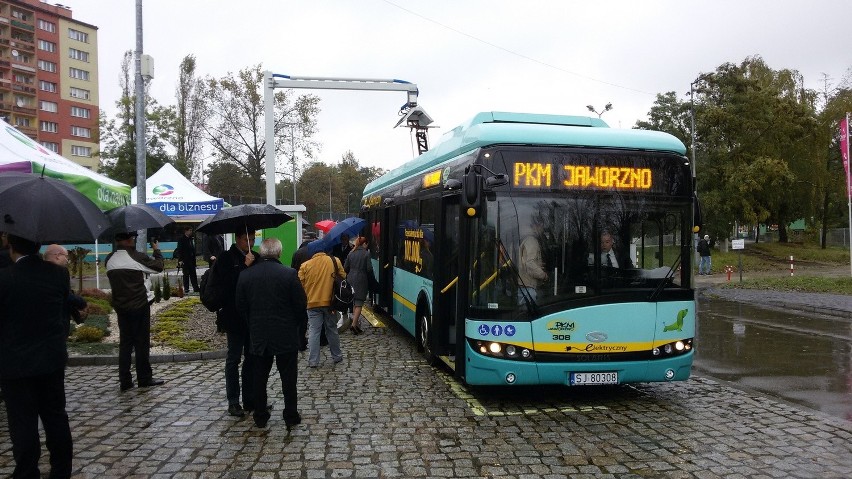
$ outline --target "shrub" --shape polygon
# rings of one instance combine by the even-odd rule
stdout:
[[[103,300],[94,299],[90,299],[86,298],[87,304],[87,310],[89,315],[109,315],[112,310],[111,306],[107,303],[104,303]]]
[[[111,294],[98,289],[90,288],[92,289],[83,289],[79,294],[84,297],[88,299],[89,298],[93,298],[105,300],[108,304],[111,300]]]
[[[84,321],[83,326],[87,326],[96,328],[102,331],[105,335],[109,334],[109,315],[91,315]]]
[[[162,294],[163,300],[168,300],[171,296],[171,288],[169,278],[167,274],[164,274],[162,278]]]
[[[72,340],[79,342],[100,342],[105,335],[101,329],[91,326],[85,325],[85,324],[76,328],[72,336]]]
[[[155,282],[153,293],[154,291],[154,301],[158,303],[161,302],[162,298],[162,291],[161,286],[159,281]]]

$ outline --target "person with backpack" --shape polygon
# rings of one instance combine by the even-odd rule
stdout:
[[[337,317],[332,312],[331,308],[335,279],[335,275],[341,278],[345,278],[346,274],[340,261],[330,254],[330,250],[315,253],[310,259],[301,265],[298,275],[307,296],[308,320],[308,345],[309,355],[308,366],[312,368],[318,367],[320,362],[320,334],[324,328],[328,341],[331,354],[334,364],[340,363],[343,359],[337,327]]]
[[[202,293],[202,303],[209,309],[217,310],[217,326],[223,329],[227,338],[227,351],[225,365],[225,385],[228,404],[228,412],[231,416],[240,417],[254,410],[254,396],[252,380],[254,364],[249,353],[250,342],[248,326],[236,308],[236,288],[240,273],[245,270],[255,262],[257,255],[251,249],[255,239],[254,232],[235,232],[235,243],[214,261]],[[239,403],[242,394],[242,405]]]

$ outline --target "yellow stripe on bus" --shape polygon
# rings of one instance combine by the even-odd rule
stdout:
[[[416,312],[416,306],[398,293],[394,291],[393,295],[394,299],[400,303],[407,308],[414,312]]]

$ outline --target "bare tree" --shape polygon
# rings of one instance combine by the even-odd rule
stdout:
[[[200,180],[203,176],[202,165],[198,158],[203,154],[202,150],[203,132],[207,116],[207,106],[205,92],[205,83],[195,76],[196,70],[196,60],[193,54],[185,56],[179,67],[179,79],[176,91],[176,98],[177,120],[174,145],[176,149],[175,167],[188,178],[194,178]]]

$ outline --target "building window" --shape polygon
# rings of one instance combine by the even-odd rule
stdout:
[[[89,81],[89,72],[85,70],[78,69],[73,67],[69,67],[69,76],[76,79]]]
[[[72,87],[70,89],[70,96],[74,98],[83,99],[88,100],[90,96],[90,91],[88,90]],[[54,86],[55,88],[55,83]]]
[[[39,19],[38,22],[38,28],[44,30],[48,32],[56,32],[56,24],[53,23],[45,20]]]
[[[30,127],[31,123],[31,122],[30,118],[22,117],[16,117],[15,120],[15,125],[17,126],[26,127]]]
[[[40,123],[41,127],[41,131],[46,132],[53,133],[57,133],[58,131],[58,125],[56,122],[42,121]]]
[[[91,133],[89,128],[80,127],[76,126],[72,126],[71,129],[71,135],[80,137],[89,138],[91,137]]]
[[[13,60],[19,63],[24,63],[29,64],[31,60],[31,58],[28,54],[24,54],[19,52],[16,53],[18,54],[13,56]]]
[[[55,83],[42,80],[40,80],[39,83],[40,90],[48,92],[56,92],[57,90],[57,84]]]
[[[45,51],[50,52],[55,52],[56,47],[55,43],[44,40],[38,40],[38,48]]]
[[[86,119],[90,118],[90,111],[89,109],[73,106],[71,108],[71,116],[76,117],[82,118],[86,118]]]
[[[33,84],[33,79],[31,76],[18,73],[14,73],[14,80],[19,83],[29,84]]]
[[[88,38],[88,34],[71,28],[69,28],[69,38],[85,43],[89,42]]]
[[[14,9],[11,10],[12,14],[12,17],[22,21],[25,22],[29,21],[29,16],[27,13]]]
[[[55,73],[57,71],[57,67],[56,63],[45,60],[38,60],[38,68],[43,71],[51,72]]]
[[[54,142],[50,142],[44,141],[40,143],[43,146],[47,149],[54,152],[55,153],[59,153],[59,145]]]
[[[85,51],[80,50],[73,48],[69,48],[69,58],[85,62],[89,62],[89,53]]]
[[[71,148],[71,153],[73,156],[90,157],[91,155],[91,147],[78,146],[72,145]]]
[[[40,110],[54,113],[58,112],[58,104],[54,102],[46,101],[43,100],[39,101]]]

